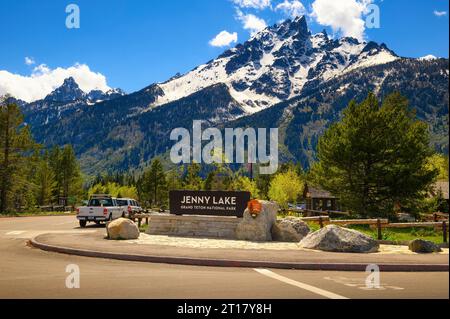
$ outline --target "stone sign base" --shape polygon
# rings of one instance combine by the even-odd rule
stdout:
[[[222,238],[223,239],[236,239],[236,228],[242,219],[235,217],[207,216],[189,215],[182,216],[169,215],[152,215],[150,219],[149,227],[146,233],[152,235],[162,235],[184,237]]]
[[[272,227],[276,224],[277,218],[278,205],[267,201],[259,201],[262,208],[260,213],[253,217],[249,209],[245,210],[243,218],[216,216],[188,215],[152,215],[150,218],[149,227],[146,234],[153,235],[161,235],[183,237],[189,237],[212,238],[240,240],[263,242],[266,241],[272,241]]]

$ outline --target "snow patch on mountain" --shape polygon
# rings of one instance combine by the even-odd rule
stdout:
[[[373,42],[361,42],[353,38],[330,39],[325,32],[312,35],[307,26],[305,17],[299,17],[267,28],[258,33],[245,43],[227,51],[216,59],[198,67],[184,75],[179,75],[163,83],[157,84],[163,92],[148,109],[163,105],[190,95],[210,86],[220,83],[226,84],[232,97],[241,104],[246,113],[250,114],[260,111],[284,100],[300,95],[304,87],[308,82],[317,81],[321,82],[359,68],[364,68],[394,61],[399,58],[383,44],[379,45]]]
[[[427,61],[439,59],[435,56],[430,54],[431,55],[427,55],[419,58],[419,60],[423,61]]]

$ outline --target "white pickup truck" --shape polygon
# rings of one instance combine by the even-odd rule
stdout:
[[[85,228],[88,222],[94,222],[99,225],[102,222],[107,222],[124,216],[123,209],[118,204],[116,198],[112,197],[108,195],[93,195],[90,199],[87,206],[77,208],[77,218],[79,221],[80,227]]]

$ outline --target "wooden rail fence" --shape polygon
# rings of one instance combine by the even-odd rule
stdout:
[[[49,206],[41,206],[35,207],[41,210],[43,212],[58,212],[75,211],[74,206],[53,205],[52,205],[47,205]]]
[[[299,219],[306,221],[315,222],[319,223],[319,224],[322,229],[325,225],[329,225],[331,224],[344,226],[355,225],[369,225],[377,229],[377,236],[378,240],[382,240],[382,230],[385,228],[412,228],[433,227],[437,230],[442,230],[443,238],[443,243],[448,243],[448,220],[440,222],[426,222],[404,223],[390,223],[388,219],[360,219],[338,220],[331,220],[329,216],[323,215],[325,216],[305,217]]]
[[[138,227],[141,227],[143,221],[145,221],[145,225],[149,225],[149,220],[152,214],[157,214],[162,212],[151,210],[146,209],[142,211],[141,212],[132,214],[129,216],[127,217],[133,221],[138,223]],[[164,212],[167,213],[167,212],[168,211]]]
[[[334,211],[330,210],[324,211],[315,210],[303,209],[290,208],[284,211],[287,212],[291,212],[299,214],[305,215],[308,217],[321,216],[326,215],[324,216],[336,215],[351,216],[351,213],[347,212],[339,211]]]

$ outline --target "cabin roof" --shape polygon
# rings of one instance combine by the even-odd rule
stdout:
[[[305,197],[308,198],[316,198],[331,199],[335,199],[336,197],[329,192],[321,188],[316,186],[312,186],[306,185],[305,188]]]

